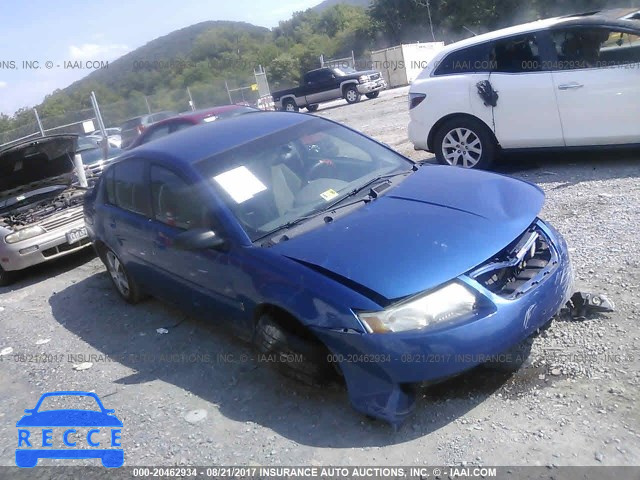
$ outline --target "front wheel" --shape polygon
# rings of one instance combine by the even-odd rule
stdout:
[[[308,112],[314,112],[318,110],[319,106],[318,104],[311,104],[306,107],[306,108]]]
[[[374,91],[376,92],[371,92],[366,94],[366,97],[370,99],[374,99],[378,97],[380,92],[378,91]]]
[[[292,112],[298,112],[299,110],[298,106],[297,105],[294,100],[290,99],[288,99],[283,102],[283,111]]]
[[[115,287],[119,295],[128,303],[135,304],[141,301],[143,297],[141,290],[137,284],[127,272],[124,265],[113,251],[107,250],[104,256],[104,262],[113,284]]]
[[[350,85],[346,87],[345,88],[344,93],[344,97],[346,101],[350,104],[352,104],[356,103],[360,101],[361,95],[358,91],[355,85]]]
[[[331,379],[335,377],[335,373],[330,366],[328,360],[328,351],[323,344],[312,338],[305,338],[302,332],[294,332],[284,327],[270,315],[263,315],[256,324],[255,343],[260,352],[274,358],[272,360],[283,375],[293,378],[308,385],[320,385],[329,383]]]
[[[437,160],[442,164],[456,166],[471,169],[486,169],[491,166],[495,158],[497,149],[495,140],[487,127],[479,121],[472,118],[452,118],[444,123],[435,134],[434,141],[434,148]]]

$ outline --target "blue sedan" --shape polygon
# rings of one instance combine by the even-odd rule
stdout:
[[[571,296],[573,278],[565,242],[555,229],[537,217],[545,197],[535,185],[494,174],[414,163],[384,145],[346,127],[321,118],[294,113],[276,112],[251,114],[188,129],[129,152],[119,162],[108,167],[85,201],[85,219],[89,234],[121,297],[132,304],[150,295],[217,322],[228,325],[276,361],[281,371],[306,382],[321,383],[337,376],[344,378],[352,405],[362,413],[399,425],[413,409],[415,384],[439,381],[501,356],[544,327]]]

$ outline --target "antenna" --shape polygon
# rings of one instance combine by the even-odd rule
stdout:
[[[462,28],[463,28],[471,33],[475,36],[479,35],[467,27],[463,25]]]

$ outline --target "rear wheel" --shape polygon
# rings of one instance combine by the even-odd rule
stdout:
[[[497,148],[496,143],[489,129],[479,121],[472,118],[458,117],[446,121],[435,134],[434,141],[434,150],[438,161],[442,164],[456,166],[471,169],[486,169],[490,167],[495,158]]]
[[[143,295],[138,285],[131,277],[126,270],[124,265],[113,251],[107,250],[104,256],[104,261],[112,282],[120,296],[129,303],[135,304],[141,301],[143,297]]]
[[[15,278],[15,276],[14,272],[9,272],[5,271],[0,265],[0,287],[5,286],[7,286],[14,282]]]
[[[284,326],[270,314],[261,315],[256,327],[255,344],[261,353],[274,356],[278,370],[284,375],[309,385],[327,384],[335,376],[335,372],[328,363],[328,351],[325,346],[307,333],[301,325],[294,333],[293,328]]]
[[[314,112],[318,110],[319,106],[318,104],[311,104],[306,107],[309,112]]]
[[[378,97],[380,92],[378,91],[374,91],[376,92],[371,92],[366,94],[366,97],[370,99],[374,99]]]
[[[287,99],[283,101],[283,110],[289,112],[297,112],[300,110],[294,100],[291,99]]]
[[[344,97],[346,101],[350,104],[356,103],[360,101],[361,95],[358,91],[355,85],[348,85],[344,90]]]

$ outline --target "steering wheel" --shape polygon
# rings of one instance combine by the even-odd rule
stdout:
[[[335,178],[335,175],[331,175],[336,172],[336,166],[332,160],[328,159],[320,159],[313,165],[307,170],[306,177],[309,182],[317,178]],[[319,173],[319,172],[326,171],[332,172],[328,176],[319,174]]]

